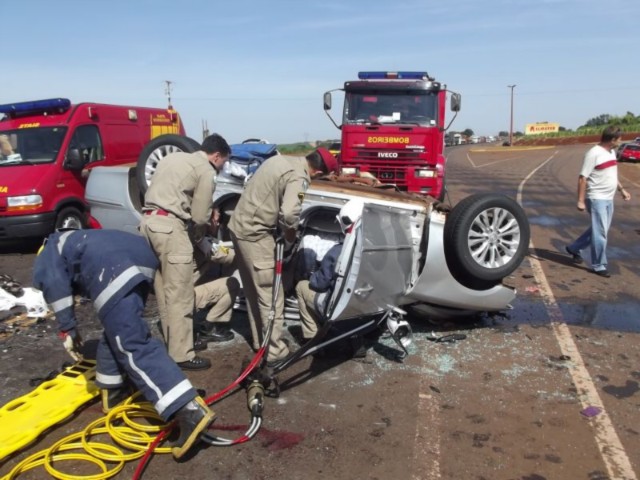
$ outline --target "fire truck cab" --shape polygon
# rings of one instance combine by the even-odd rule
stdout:
[[[424,194],[441,200],[444,195],[445,161],[444,153],[445,111],[447,92],[446,87],[424,72],[359,72],[359,81],[346,81],[343,88],[324,93],[324,109],[334,125],[342,131],[340,163],[341,173],[345,175],[358,175],[367,172],[382,182],[395,185],[399,190]],[[337,124],[329,113],[333,91],[344,91],[344,106],[341,126]],[[450,92],[450,109],[457,113],[460,109],[461,99],[460,94]]]
[[[45,236],[57,228],[68,227],[82,228],[88,226],[88,207],[84,197],[86,179],[90,170],[95,167],[135,163],[143,147],[153,138],[162,134],[177,133],[184,135],[184,129],[177,113],[172,108],[166,109],[87,103],[71,104],[70,100],[63,98],[49,99],[0,105],[0,113],[5,114],[0,123],[0,240]]]

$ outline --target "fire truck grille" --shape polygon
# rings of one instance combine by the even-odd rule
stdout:
[[[402,151],[364,150],[358,150],[356,158],[351,161],[345,163],[345,165],[349,163],[365,166],[368,171],[383,183],[391,183],[396,185],[402,190],[406,189],[407,184],[406,171],[406,167],[419,167],[424,165],[424,159],[420,159],[420,152]]]
[[[380,167],[370,167],[369,172],[381,181],[385,183],[404,183],[406,177],[406,173],[404,169],[400,168]]]

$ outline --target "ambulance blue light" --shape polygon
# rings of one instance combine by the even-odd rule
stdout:
[[[0,105],[0,112],[11,116],[19,114],[52,111],[57,110],[64,111],[70,108],[71,103],[69,99],[61,98],[56,98],[52,99],[49,99],[15,103]]]
[[[424,80],[429,79],[428,72],[404,72],[400,71],[396,72],[376,71],[372,72],[358,72],[358,78],[362,80],[373,79],[407,79]]]

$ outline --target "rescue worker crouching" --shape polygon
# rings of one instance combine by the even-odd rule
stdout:
[[[104,330],[97,347],[96,385],[101,389],[103,410],[107,413],[131,393],[127,378],[151,402],[158,413],[165,421],[176,420],[180,435],[172,451],[175,458],[182,457],[214,419],[215,414],[210,410],[181,370],[169,356],[162,342],[152,336],[142,316],[146,300],[159,262],[143,237],[125,232],[106,230],[78,230],[53,233],[49,236],[34,263],[33,285],[42,291],[45,299],[55,314],[63,344],[74,360],[81,359],[82,340],[78,331],[74,307],[74,295],[82,295],[91,299]]]
[[[237,278],[226,274],[234,269],[235,250],[210,240],[216,236],[219,219],[219,214],[215,210],[212,219],[211,237],[204,237],[198,244],[194,254],[197,269],[194,273],[195,277],[195,304],[196,312],[207,311],[205,320],[196,327],[196,336],[194,345],[206,344],[208,342],[226,342],[234,339],[234,334],[230,327],[233,306],[240,290],[240,283]]]
[[[257,351],[263,341],[272,302],[272,284],[275,272],[274,254],[276,235],[282,235],[289,246],[293,245],[299,223],[303,200],[312,176],[329,173],[337,168],[337,160],[327,149],[320,148],[304,157],[277,155],[265,161],[248,182],[235,208],[228,226],[236,254],[237,264],[246,298],[252,334],[252,347]],[[276,300],[273,330],[268,345],[267,364],[286,358],[290,351],[282,338],[284,319],[284,296],[281,288]]]
[[[224,138],[217,134],[212,134],[203,140],[201,150],[194,153],[175,152],[169,155],[159,163],[146,194],[140,230],[160,260],[160,267],[154,285],[163,332],[169,354],[182,369],[193,370],[207,369],[212,365],[209,359],[197,356],[195,352],[193,322],[195,299],[193,276],[195,267],[194,246],[204,237],[212,215],[216,173],[220,171],[230,154],[230,147]]]

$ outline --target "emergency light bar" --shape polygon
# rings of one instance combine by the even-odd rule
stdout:
[[[52,111],[57,110],[61,112],[69,109],[71,105],[70,99],[60,98],[55,98],[53,99],[49,99],[23,102],[0,105],[0,112],[10,116],[15,116],[20,114]]]
[[[403,79],[426,80],[433,80],[428,74],[427,72],[400,72],[393,72],[376,71],[372,72],[358,72],[358,78],[362,80],[373,79]]]

